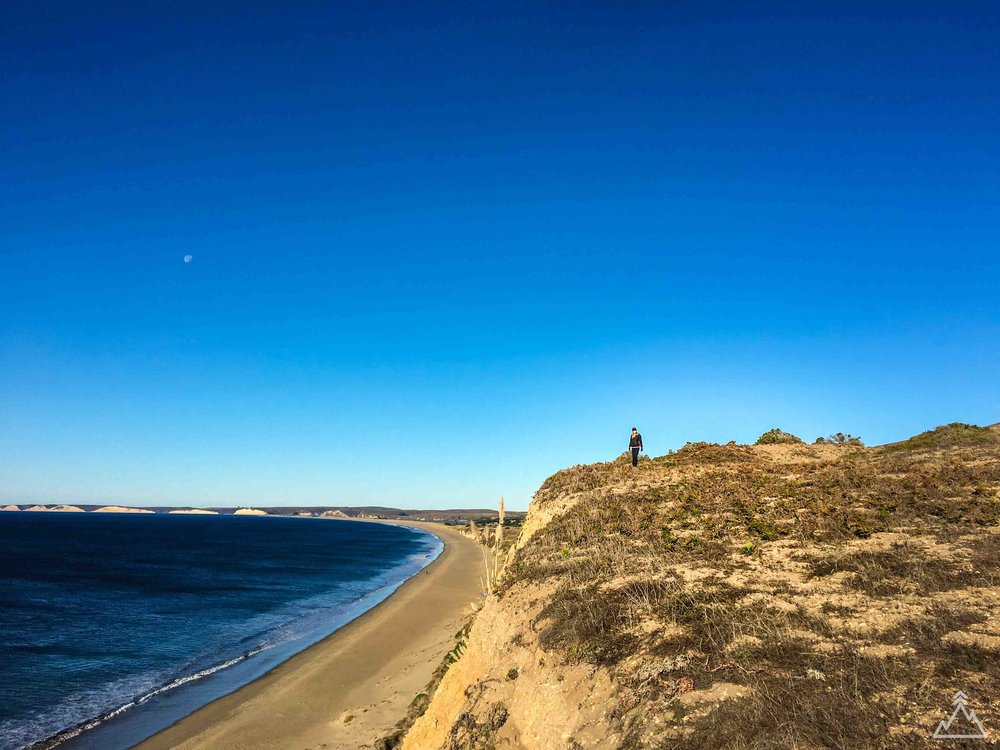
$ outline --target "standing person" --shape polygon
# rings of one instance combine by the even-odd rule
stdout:
[[[637,466],[639,452],[643,449],[642,437],[635,426],[632,430],[629,442],[629,447],[631,451],[632,459],[632,466]]]

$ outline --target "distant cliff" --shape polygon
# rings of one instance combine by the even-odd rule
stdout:
[[[569,468],[550,477],[537,492],[498,588],[475,618],[461,655],[449,669],[402,744],[408,750],[523,748],[527,750],[787,748],[911,748],[940,746],[931,736],[939,721],[950,718],[953,696],[960,688],[988,729],[1000,730],[1000,443],[998,430],[951,424],[894,445],[866,448],[850,443],[735,445],[695,444],[632,468],[627,460]]]

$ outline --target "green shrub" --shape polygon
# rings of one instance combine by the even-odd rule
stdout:
[[[779,532],[769,523],[761,519],[755,518],[748,525],[748,531],[759,538],[764,541],[773,541],[779,538]]]
[[[838,432],[826,438],[817,438],[816,444],[850,445],[852,446],[863,447],[864,444],[860,437]]]
[[[968,446],[987,446],[1000,444],[1000,433],[989,428],[963,423],[951,423],[919,434],[901,442],[884,446],[883,451],[926,450]]]
[[[755,443],[755,445],[784,444],[802,444],[803,442],[800,438],[790,433],[783,431],[777,427],[762,434]]]

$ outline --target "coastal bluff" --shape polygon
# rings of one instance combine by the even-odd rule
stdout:
[[[981,718],[1000,715],[1000,430],[953,423],[891,445],[870,447],[833,440],[807,444],[795,438],[757,445],[693,443],[633,468],[624,455],[616,461],[571,467],[548,478],[534,496],[519,538],[510,550],[497,586],[476,615],[452,663],[400,744],[404,750],[504,749],[521,750],[661,749],[712,750],[758,747],[926,748],[960,688]]]

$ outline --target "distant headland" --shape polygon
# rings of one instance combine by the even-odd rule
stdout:
[[[116,513],[174,515],[228,515],[369,520],[402,520],[425,521],[453,524],[466,524],[471,521],[482,522],[496,521],[497,509],[434,509],[412,510],[379,506],[265,506],[201,507],[143,506],[76,504],[11,504],[0,506],[0,512]],[[525,512],[507,511],[506,516],[516,524],[525,516]]]

